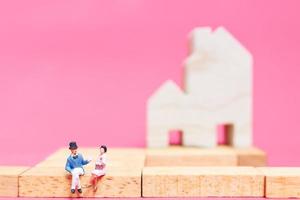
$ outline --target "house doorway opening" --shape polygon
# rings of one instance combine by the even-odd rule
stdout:
[[[233,124],[219,124],[217,127],[217,141],[218,145],[232,145],[233,133],[234,135],[233,130],[234,132],[233,128],[234,128]]]
[[[182,146],[183,142],[182,144],[183,138],[183,132],[180,130],[170,130],[169,133],[169,145],[172,146]]]

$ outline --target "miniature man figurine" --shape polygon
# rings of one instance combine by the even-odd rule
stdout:
[[[93,187],[94,191],[98,190],[97,189],[97,184],[98,178],[99,178],[105,175],[106,172],[105,171],[107,160],[106,156],[107,148],[105,145],[101,145],[100,148],[100,154],[95,163],[95,169],[91,172],[92,174],[91,179],[90,181]]]
[[[69,148],[71,152],[71,154],[67,159],[65,170],[71,173],[72,174],[72,178],[71,193],[75,193],[76,186],[79,193],[82,193],[82,191],[79,177],[80,175],[84,175],[84,171],[83,166],[89,163],[92,160],[84,160],[83,156],[81,154],[77,153],[78,146],[77,146],[76,142],[70,142],[69,144]]]

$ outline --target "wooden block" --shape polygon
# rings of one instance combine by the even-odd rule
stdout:
[[[300,168],[298,167],[260,167],[262,168],[258,168],[265,176],[266,181],[265,188],[265,197],[270,198],[300,198]]]
[[[108,163],[107,166],[107,173],[98,183],[98,190],[94,193],[91,188],[83,188],[82,197],[141,197],[141,177],[142,169],[144,165],[145,153],[143,149],[134,148],[122,149],[115,148],[117,149],[109,148],[107,154]],[[31,169],[22,174],[20,178],[20,196],[25,197],[77,197],[78,194],[70,194],[71,178],[69,173],[64,170],[66,160],[69,153],[68,149],[61,149]],[[91,163],[85,166],[85,175],[80,177],[82,186],[89,185],[90,173],[94,168],[94,161]],[[81,148],[77,150],[85,157],[89,157],[96,158],[99,152],[98,148]]]
[[[192,52],[185,61],[183,81],[184,80],[183,90],[175,83],[171,81],[166,82],[154,92],[148,100],[147,105],[147,147],[168,147],[169,131],[178,130],[183,133],[183,142],[184,146],[210,147],[215,147],[217,144],[216,130],[218,125],[233,125],[232,133],[228,143],[236,147],[248,147],[252,145],[252,56],[241,43],[224,28],[220,27],[213,31],[212,29],[208,27],[194,29],[191,34],[191,46]]]
[[[44,167],[34,167],[28,171],[23,174],[19,179],[20,183],[19,193],[20,197],[77,197],[79,194],[71,194],[70,191],[71,179],[71,175],[66,172],[63,168],[51,167],[48,168]],[[118,170],[108,170],[106,174],[98,183],[98,190],[94,193],[91,188],[83,188],[83,192],[82,197],[141,197],[141,169],[120,169]],[[87,174],[81,177],[81,182],[82,186],[89,184],[90,174],[86,173]]]
[[[194,100],[194,107],[191,103],[191,107],[199,113],[197,118],[202,126],[215,128],[217,126],[223,124],[230,124],[234,126],[232,139],[228,142],[234,146],[246,147],[251,146],[252,142],[252,57],[249,51],[232,35],[224,27],[219,27],[213,30],[209,27],[200,27],[194,29],[190,34],[190,46],[192,51],[185,62],[184,71],[184,90],[187,95]]]
[[[136,167],[141,168],[144,166],[145,158],[145,150],[140,148],[111,148],[107,150],[108,168],[114,168],[125,167],[129,168]],[[54,153],[41,162],[36,165],[36,167],[60,167],[64,168],[65,166],[66,160],[70,153],[70,152],[67,148],[63,148],[58,150]],[[94,163],[99,153],[99,148],[79,148],[78,151],[80,153],[86,158],[91,158],[92,162],[84,167],[89,170],[94,168]],[[126,162],[126,165],[123,163]]]
[[[147,149],[146,154],[146,160],[145,165],[148,166],[237,166],[237,158],[236,153],[233,152],[231,148],[222,147],[210,148],[203,148],[183,147],[177,146],[179,147],[174,147],[151,149]]]
[[[176,83],[168,79],[159,89],[157,89],[154,93],[147,101],[147,143],[148,147],[165,147],[169,146],[169,135],[168,135],[171,130],[175,130],[179,128],[184,128],[179,126],[180,122],[181,114],[178,108],[182,101],[183,93]]]
[[[254,147],[250,147],[248,148],[233,148],[233,151],[235,151],[238,157],[238,165],[241,166],[248,166],[259,167],[266,166],[267,164],[267,153],[262,150],[258,148]]]
[[[259,171],[252,167],[145,167],[143,170],[143,192],[142,190],[143,197],[264,197],[264,177]]]
[[[12,166],[0,166],[0,197],[18,197],[18,176],[26,170],[28,169],[28,167]]]

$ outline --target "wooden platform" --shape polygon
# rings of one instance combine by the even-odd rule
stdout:
[[[272,198],[300,198],[300,168],[298,167],[265,167],[261,168],[257,168],[265,175],[265,197]]]
[[[254,147],[248,148],[234,148],[226,146],[220,146],[213,148],[205,148],[181,147],[173,146],[175,147],[159,148],[146,149],[146,166],[255,166],[266,166],[267,162],[267,157],[265,152],[259,149]]]
[[[145,167],[143,170],[143,197],[264,197],[264,176],[260,171],[252,167]]]
[[[258,148],[254,147],[251,147],[247,148],[237,148],[231,149],[237,154],[238,166],[249,166],[258,167],[267,166],[267,153],[262,150]]]
[[[98,183],[98,190],[94,193],[91,188],[83,187],[83,194],[70,194],[71,177],[69,173],[64,170],[66,160],[69,155],[69,150],[65,148],[57,151],[35,166],[30,168],[22,167],[0,167],[0,197],[7,197],[101,197],[212,197],[264,197],[285,198],[289,197],[300,198],[300,168],[286,167],[282,168],[274,167],[260,167],[266,165],[266,155],[263,151],[256,148],[251,148],[237,149],[224,146],[208,149],[195,148],[174,147],[155,149],[127,148],[110,148],[107,153],[108,160],[107,173]],[[79,151],[86,158],[96,158],[98,154],[98,148],[80,148]],[[94,167],[94,161],[85,167],[86,174],[80,178],[83,186],[88,184],[90,177],[90,173]]]
[[[19,175],[28,169],[28,167],[14,166],[0,166],[0,196],[3,197],[17,197],[18,195],[18,183]]]
[[[107,174],[98,183],[98,190],[94,193],[91,188],[84,188],[83,193],[79,196],[86,197],[141,197],[141,174],[144,163],[145,155],[143,149],[109,149],[108,156]],[[64,170],[66,159],[69,154],[69,149],[61,149],[49,157],[45,160],[21,175],[19,181],[20,188],[19,189],[19,196],[24,197],[77,197],[78,194],[70,194],[71,177],[69,173]],[[96,148],[80,148],[78,152],[82,153],[87,159],[90,155],[91,158],[96,158],[99,150]],[[94,167],[94,161],[85,167],[86,174],[81,177],[81,183],[83,186],[89,184],[90,172]]]

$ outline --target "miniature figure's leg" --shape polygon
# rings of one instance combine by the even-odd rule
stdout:
[[[94,175],[93,180],[93,190],[96,191],[97,189],[97,183],[98,179],[97,175]]]
[[[72,182],[71,189],[75,189],[77,185],[77,187],[79,190],[81,187],[79,176],[84,174],[83,169],[81,168],[76,168],[72,170]]]
[[[79,177],[80,176],[75,173],[72,173],[72,180],[71,189],[74,189],[75,190]]]
[[[97,187],[98,189],[97,185],[98,181],[102,179],[104,177],[105,173],[100,173],[100,175],[99,176],[95,176],[94,182],[95,180],[94,185],[94,191],[97,191]]]
[[[90,181],[93,187],[94,191],[98,190],[97,189],[97,184],[100,179],[105,175],[105,170],[94,170],[92,173],[92,175]]]
[[[84,172],[82,168],[79,168],[78,172],[79,170],[78,174],[79,172],[78,176],[78,180],[77,189],[81,189],[81,185],[79,176],[84,174]]]
[[[90,183],[93,185],[95,185],[95,180],[97,176],[96,175],[92,173],[90,180]]]
[[[72,182],[71,189],[75,189],[78,183],[79,177],[79,175],[76,171],[75,173],[75,168],[72,172]]]

